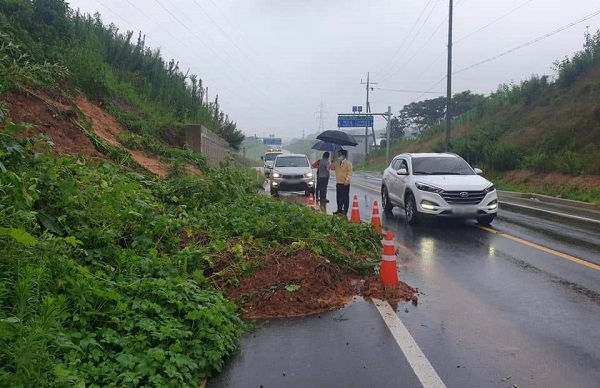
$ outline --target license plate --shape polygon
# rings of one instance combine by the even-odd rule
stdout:
[[[454,214],[458,214],[462,215],[469,214],[475,214],[476,212],[476,208],[467,206],[462,206],[460,207],[456,207],[452,210]]]

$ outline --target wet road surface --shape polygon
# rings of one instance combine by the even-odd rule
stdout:
[[[384,227],[394,233],[399,252],[398,266],[401,279],[421,291],[418,306],[403,303],[395,307],[396,313],[446,387],[600,387],[600,233],[558,220],[549,220],[501,208],[499,216],[489,228],[481,228],[471,221],[427,222],[417,227],[409,227],[400,208],[382,216]],[[255,333],[244,338],[240,355],[233,358],[222,375],[209,383],[209,387],[409,387],[425,386],[414,373],[414,368],[394,340],[371,302],[359,301],[344,309],[314,318],[267,322]],[[373,200],[379,200],[377,177],[357,174],[351,187],[351,196],[358,195],[362,219],[368,222],[371,217]],[[328,213],[335,211],[335,186],[330,183]],[[293,379],[282,379],[285,370],[294,371]],[[345,342],[359,345],[351,349]],[[353,377],[331,379],[335,375]],[[366,368],[368,360],[377,360]],[[347,320],[335,321],[341,315]]]
[[[316,387],[386,387],[395,386],[400,381],[407,387],[420,387],[419,381],[381,318],[377,320],[378,314],[373,304],[362,301],[357,301],[340,310],[330,312],[317,316],[300,319],[279,320],[258,323],[257,329],[245,335],[241,342],[241,352],[228,366],[226,372],[211,381],[207,387],[282,387],[293,388]]]

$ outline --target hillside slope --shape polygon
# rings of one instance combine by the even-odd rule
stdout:
[[[573,57],[556,63],[560,76],[551,82],[547,77],[534,76],[520,84],[501,85],[496,92],[485,98],[470,111],[453,120],[449,148],[475,166],[482,168],[489,177],[493,178],[500,189],[522,191],[533,191],[545,194],[600,203],[600,34],[588,40],[584,50]],[[437,126],[426,128],[416,140],[405,140],[392,144],[391,155],[406,152],[440,152],[445,150],[445,122]],[[387,164],[385,150],[373,152],[364,167],[380,172]]]
[[[43,91],[38,91],[28,96],[18,93],[8,93],[4,100],[8,105],[11,118],[13,122],[21,122],[31,124],[32,128],[27,132],[28,136],[35,133],[46,134],[54,144],[53,151],[58,154],[111,161],[107,156],[99,151],[90,137],[85,134],[83,128],[88,122],[95,135],[112,146],[125,151],[135,163],[150,172],[162,178],[166,177],[169,169],[169,163],[161,160],[155,155],[148,155],[142,151],[128,148],[119,141],[119,136],[127,132],[122,125],[113,117],[100,107],[90,101],[83,95],[79,95],[73,100],[66,96],[61,96]],[[185,170],[189,173],[200,173],[200,169],[188,163]]]

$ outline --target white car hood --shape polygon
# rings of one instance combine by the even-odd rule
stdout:
[[[274,167],[274,171],[276,171],[282,174],[289,175],[302,175],[313,171],[310,167]]]
[[[265,163],[266,167],[271,168],[273,168],[274,161],[265,161]]]
[[[415,182],[426,184],[440,188],[446,191],[477,191],[482,190],[491,185],[491,182],[484,178],[478,175],[415,175]]]

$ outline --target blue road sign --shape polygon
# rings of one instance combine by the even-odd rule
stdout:
[[[270,138],[263,138],[263,144],[266,145],[281,146],[282,144],[282,138],[268,137]]]
[[[373,127],[374,120],[372,115],[338,115],[338,127]]]

